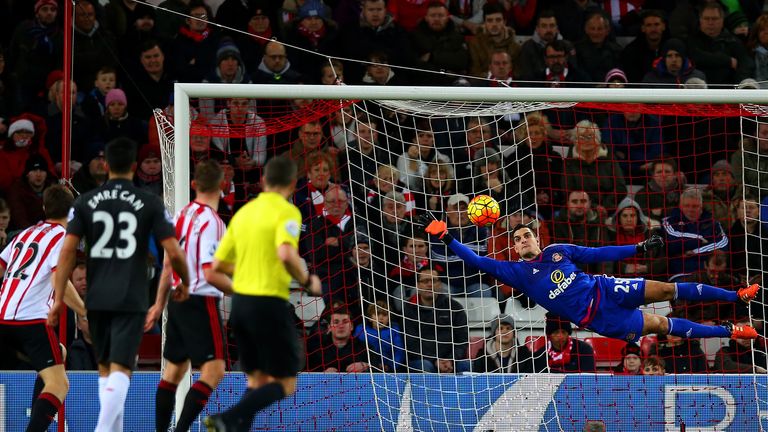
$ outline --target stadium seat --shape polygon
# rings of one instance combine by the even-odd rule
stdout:
[[[139,347],[137,366],[141,369],[148,369],[159,370],[162,360],[162,334],[144,334]]]
[[[507,301],[505,311],[508,314],[515,320],[516,329],[534,328],[533,329],[545,329],[545,318],[546,310],[538,305],[530,309],[522,306],[514,297],[510,297]]]
[[[472,336],[469,341],[469,345],[468,356],[469,359],[475,359],[485,343],[485,338],[477,336]]]
[[[545,346],[546,342],[546,336],[526,336],[525,340],[525,344],[528,349],[533,353]]]
[[[622,357],[621,350],[626,344],[626,342],[618,339],[603,337],[590,337],[583,340],[590,345],[594,349],[595,362],[597,367],[612,367],[617,365],[621,361]]]
[[[452,298],[461,304],[467,315],[468,325],[471,330],[485,330],[490,327],[491,320],[500,314],[500,308],[498,302],[495,298],[475,297],[470,297],[452,296]]]
[[[290,303],[294,306],[296,316],[303,321],[305,327],[311,327],[315,322],[319,320],[323,312],[325,305],[323,298],[311,296],[302,291],[292,291],[290,292],[289,299]]]

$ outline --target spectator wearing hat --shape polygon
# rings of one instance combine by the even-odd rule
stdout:
[[[645,75],[651,71],[654,60],[661,55],[661,48],[664,41],[668,38],[666,30],[667,26],[665,18],[661,11],[650,9],[640,12],[641,21],[640,32],[634,40],[625,46],[621,53],[620,62],[625,72],[628,82],[636,83],[641,82]]]
[[[753,59],[749,56],[743,44],[724,27],[725,12],[719,2],[708,2],[703,5],[699,13],[699,30],[689,36],[688,43],[690,50],[690,57],[705,74],[707,83],[718,84],[736,84],[745,79],[753,76],[755,68]]]
[[[592,82],[602,82],[607,72],[620,64],[620,55],[622,48],[618,43],[610,39],[611,29],[611,23],[604,11],[595,11],[586,16],[584,23],[584,30],[585,36],[579,41],[575,43],[575,47],[577,55],[577,62]]]
[[[134,182],[137,187],[144,189],[157,195],[163,198],[162,164],[161,161],[161,152],[159,147],[149,144],[144,144],[139,150],[137,156],[137,166],[134,178]]]
[[[465,73],[469,63],[469,52],[463,36],[458,30],[456,25],[450,18],[448,7],[441,1],[424,2],[427,6],[425,18],[417,23],[415,29],[410,33],[412,45],[418,57],[418,65],[423,68],[435,71],[445,71],[457,73]],[[436,78],[435,74],[420,77],[419,81],[434,85],[431,81]],[[445,84],[449,85],[454,77],[447,77]]]
[[[313,74],[320,69],[323,65],[328,64],[327,56],[337,55],[338,51],[338,26],[328,18],[326,7],[319,0],[307,0],[299,7],[295,19],[287,25],[285,30],[286,40],[289,45],[296,46],[305,50],[296,50],[291,52],[291,65],[303,75],[307,76]]]
[[[545,331],[547,338],[546,345],[535,352],[532,357],[545,356],[551,373],[592,373],[596,372],[594,352],[591,346],[585,342],[572,337],[573,328],[570,322],[549,312],[546,315]]]
[[[261,6],[255,6],[252,11],[247,14],[248,19],[242,27],[245,31],[244,33],[238,33],[232,36],[241,50],[242,57],[247,70],[252,71],[256,71],[260,62],[261,62],[266,44],[270,42],[275,35],[279,34],[275,26],[275,19],[273,14],[267,9]],[[218,12],[221,13],[221,6]]]
[[[235,29],[250,32],[249,26],[255,16],[263,16],[267,23],[276,23],[280,6],[280,2],[267,0],[250,0],[245,2],[241,0],[224,0],[216,10],[215,21],[222,26],[222,30],[227,36],[236,37],[241,33],[227,30],[228,29]],[[246,47],[240,44],[238,39],[238,46],[240,46],[244,54],[249,51]],[[268,41],[273,35],[270,34],[267,38]]]
[[[123,136],[127,137],[137,142],[146,142],[148,137],[146,123],[130,114],[127,109],[127,99],[122,89],[112,89],[106,95],[105,100],[106,110],[102,119],[101,124],[103,130],[100,134],[104,141],[108,142],[116,138]]]
[[[680,86],[689,79],[694,77],[706,80],[706,76],[701,70],[697,69],[688,57],[688,52],[684,42],[678,39],[673,38],[666,41],[663,45],[661,51],[661,55],[653,62],[651,71],[644,76],[642,81],[643,83],[668,85],[673,84]]]
[[[276,23],[276,28],[280,34],[286,34],[288,30],[298,18],[301,13],[301,8],[308,3],[315,3],[310,7],[313,9],[322,10],[322,14],[326,19],[331,20],[333,8],[325,4],[325,2],[321,0],[284,0],[280,1],[275,1],[275,3],[282,3],[277,15],[279,17]],[[332,4],[338,3],[338,1],[331,1]],[[357,18],[359,19],[359,10]],[[355,0],[353,1],[357,2],[360,0]]]
[[[104,149],[91,152],[85,159],[85,163],[72,177],[71,182],[76,194],[81,195],[100,186],[106,182],[108,175],[105,162]]]
[[[101,67],[107,65],[115,67],[117,47],[115,36],[98,20],[96,14],[96,7],[91,0],[81,0],[74,6],[72,62],[73,68],[72,79],[76,82],[79,89],[84,92],[89,92],[93,85],[93,78]]]
[[[620,363],[614,369],[614,375],[643,375],[643,364],[641,348],[633,342],[628,342],[621,350],[621,354],[622,358]]]
[[[57,21],[59,8],[57,0],[37,0],[34,4],[34,18],[20,23],[14,31],[8,51],[6,68],[18,80],[20,109],[25,110],[32,109],[46,98],[44,84],[49,73],[60,67],[63,56],[63,35],[62,30]],[[25,2],[27,6],[33,2]]]
[[[54,172],[54,165],[44,145],[40,135],[44,133],[45,125],[42,119],[32,114],[23,114],[22,117],[13,119],[8,129],[8,138],[4,141],[0,150],[0,193],[7,194],[12,183],[25,174],[26,161],[34,155],[40,155],[46,160],[48,172]]]
[[[10,230],[22,230],[45,219],[45,213],[43,207],[43,192],[46,187],[54,183],[46,158],[39,154],[29,156],[25,164],[23,174],[12,183],[8,195],[8,204],[11,210]]]
[[[179,80],[183,82],[190,82],[194,83],[201,82],[216,67],[218,58],[217,52],[220,38],[218,30],[207,23],[213,19],[211,9],[200,0],[195,0],[190,3],[186,12],[189,16],[178,30],[178,34],[172,45],[172,60],[174,70],[179,71]]]
[[[724,227],[730,227],[734,221],[731,211],[733,201],[742,194],[742,189],[740,184],[736,181],[733,169],[730,163],[725,158],[717,161],[712,165],[709,185],[703,190],[704,208],[711,213],[716,220]]]
[[[614,68],[607,72],[604,80],[607,87],[612,88],[621,88],[625,87],[628,82],[628,78],[622,69]]]
[[[175,77],[172,71],[165,67],[166,56],[160,42],[156,40],[146,40],[139,49],[139,56],[140,66],[131,76],[131,80],[126,82],[125,92],[128,100],[131,104],[133,115],[141,119],[149,119],[152,115],[152,109],[168,106],[169,96],[173,91],[173,84]]]
[[[639,204],[630,197],[626,197],[619,204],[615,213],[605,220],[610,245],[623,245],[636,244],[644,241],[651,236],[651,221],[643,212]],[[630,257],[615,263],[614,273],[618,276],[625,277],[645,277],[652,273],[651,268],[651,258],[657,258],[652,254],[651,257],[641,256]]]
[[[490,297],[494,294],[492,289],[482,278],[481,274],[476,270],[465,265],[459,257],[441,241],[431,237],[430,247],[432,262],[445,268],[452,294],[465,295],[476,297]],[[446,209],[448,231],[474,252],[482,256],[487,255],[487,246],[488,228],[475,226],[469,220],[467,209],[470,200],[468,196],[461,193],[457,193],[448,198]]]
[[[228,37],[224,37],[220,41],[215,57],[215,65],[213,69],[209,71],[203,82],[214,83],[225,83],[244,84],[251,83],[251,78],[247,71],[239,49],[232,39]]]
[[[478,353],[473,362],[472,371],[479,373],[537,373],[546,372],[546,359],[542,356],[534,358],[530,350],[523,344],[518,344],[515,328],[514,318],[506,314],[501,314],[490,321],[490,329],[483,347]]]

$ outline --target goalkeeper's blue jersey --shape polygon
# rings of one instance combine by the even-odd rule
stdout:
[[[619,261],[637,254],[635,245],[591,248],[568,244],[553,244],[546,247],[536,259],[529,261],[501,261],[479,256],[454,239],[448,246],[467,263],[491,275],[500,281],[523,292],[547,310],[582,326],[588,325],[597,307],[596,301],[599,277],[583,272],[576,263],[586,264],[610,261]]]

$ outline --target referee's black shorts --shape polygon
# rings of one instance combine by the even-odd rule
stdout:
[[[88,310],[88,316],[89,326],[97,360],[100,364],[111,363],[116,363],[130,369],[135,369],[138,350],[143,336],[143,329],[146,313],[110,311],[100,311]]]
[[[242,370],[247,373],[258,371],[277,378],[294,377],[304,366],[304,353],[295,326],[293,305],[285,300],[273,297],[240,295],[235,293],[232,300],[231,323],[238,345]]]
[[[64,363],[60,344],[52,328],[46,325],[46,320],[17,321],[13,321],[6,324],[0,324],[0,346],[5,351],[15,350],[28,357],[32,366],[38,372],[52,366]]]
[[[191,295],[188,300],[181,302],[168,302],[168,319],[166,325],[166,336],[163,357],[173,363],[182,363],[189,359],[193,366],[199,366],[209,361],[218,359],[225,360],[225,340],[219,306],[221,299],[211,296]]]

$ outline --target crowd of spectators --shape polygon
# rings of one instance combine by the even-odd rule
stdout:
[[[479,254],[516,260],[505,231],[521,221],[537,228],[543,246],[557,241],[592,246],[638,243],[657,231],[668,244],[662,255],[593,265],[587,271],[628,276],[697,280],[735,289],[756,277],[753,270],[765,268],[760,205],[766,198],[768,125],[760,124],[740,135],[738,120],[562,108],[519,115],[423,120],[370,103],[338,110],[325,118],[296,124],[296,128],[268,135],[265,127],[272,118],[301,110],[310,100],[255,101],[241,98],[210,98],[192,101],[191,162],[211,157],[224,164],[226,180],[220,212],[225,219],[260,191],[261,168],[269,157],[285,152],[297,161],[301,175],[293,200],[303,215],[301,250],[311,270],[322,278],[326,312],[316,327],[307,329],[308,371],[413,370],[455,372],[474,370],[499,371],[586,371],[596,369],[587,344],[573,337],[570,324],[547,320],[548,345],[535,354],[516,344],[513,321],[506,315],[487,323],[492,331],[477,361],[470,360],[467,313],[454,297],[484,297],[498,300],[502,310],[515,287],[502,286],[469,268],[444,245],[424,236],[414,219],[426,209],[445,216],[451,234]],[[72,106],[64,107],[62,4],[54,0],[0,3],[0,16],[17,21],[0,29],[0,241],[41,219],[41,190],[62,176],[81,194],[105,183],[104,143],[118,136],[128,136],[140,144],[136,183],[162,196],[161,149],[152,109],[173,117],[173,82],[356,85],[582,86],[597,87],[719,86],[762,88],[768,78],[768,19],[761,1],[720,2],[475,0],[463,2],[384,0],[223,1],[165,0],[158,8],[128,0],[81,0],[74,5]],[[504,217],[492,227],[475,227],[465,214],[470,198],[484,192],[502,203]],[[62,173],[61,120],[63,109],[72,110],[70,173]],[[700,304],[700,320],[744,319],[747,311]],[[738,362],[742,347],[734,345],[717,360]],[[668,338],[662,343],[674,356],[685,345]],[[692,313],[696,305],[674,305],[676,313]],[[667,365],[667,372],[694,371],[687,368]],[[706,138],[706,152],[693,148]],[[366,339],[374,360],[364,353]],[[534,304],[519,296],[525,308]]]

